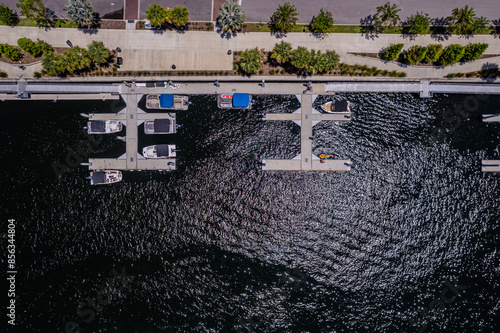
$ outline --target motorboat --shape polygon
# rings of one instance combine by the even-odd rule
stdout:
[[[160,94],[150,94],[146,96],[146,108],[151,109],[156,109],[177,110],[188,110],[189,100],[187,95]]]
[[[232,109],[232,108],[239,109],[251,109],[252,99],[251,101],[252,96],[246,93],[236,93],[232,95],[228,94],[222,94],[218,95],[217,103],[219,108]]]
[[[341,113],[351,112],[350,107],[350,102],[345,100],[340,100],[334,101],[336,100],[325,103],[321,106],[322,110],[328,113],[332,113],[343,112]]]
[[[142,155],[146,158],[175,158],[176,156],[176,146],[172,144],[160,144],[156,145],[153,145],[145,147],[143,149]]]
[[[144,130],[145,134],[172,134],[176,133],[176,128],[175,119],[156,119],[154,120],[146,120],[144,124]]]
[[[121,132],[122,130],[122,124],[120,121],[116,120],[90,120],[87,124],[87,129],[89,134],[105,134]]]
[[[116,183],[122,181],[122,173],[121,171],[113,170],[97,170],[91,172],[89,177],[91,182],[91,185],[96,185],[109,184]]]

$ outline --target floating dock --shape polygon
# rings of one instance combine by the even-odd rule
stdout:
[[[483,122],[500,122],[500,113],[496,114],[484,114],[482,117]]]
[[[481,170],[484,172],[500,172],[500,160],[482,160],[481,163]]]
[[[427,80],[417,82],[338,82],[325,84],[325,92],[340,92],[363,93],[388,93],[392,92],[407,93],[418,93],[423,98],[429,98],[435,93],[462,94],[500,94],[500,84],[450,83],[431,82]]]
[[[312,108],[313,99],[314,96],[310,94],[303,94],[296,97],[301,101],[301,108],[295,112],[290,114],[266,114],[262,120],[290,120],[298,123],[301,127],[301,153],[293,159],[266,159],[262,161],[263,164],[262,169],[267,170],[300,171],[349,171],[351,167],[351,160],[345,160],[322,159],[312,154],[312,144],[313,140],[312,133],[312,127],[317,123],[324,120],[343,121],[350,121],[350,113],[322,114]]]
[[[145,159],[138,151],[138,126],[147,120],[162,119],[168,119],[175,120],[175,115],[167,112],[159,113],[147,113],[138,108],[138,101],[142,95],[132,94],[128,94],[122,96],[126,103],[126,108],[118,113],[100,114],[93,114],[89,115],[89,120],[119,120],[126,125],[126,135],[125,139],[126,145],[126,153],[117,159],[109,158],[97,158],[89,159],[89,170],[95,170],[176,170],[176,162],[174,158],[160,159]]]

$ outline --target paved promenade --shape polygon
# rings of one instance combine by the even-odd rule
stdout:
[[[442,78],[449,73],[478,71],[485,65],[492,67],[500,64],[500,58],[496,57],[462,65],[458,64],[444,69],[404,67],[394,63],[385,63],[377,59],[356,56],[348,53],[375,53],[392,43],[404,43],[406,49],[413,45],[424,45],[440,43],[444,46],[455,43],[463,45],[480,42],[490,44],[485,54],[500,54],[500,40],[490,35],[479,35],[468,39],[455,36],[439,41],[429,36],[420,36],[413,40],[392,34],[382,35],[370,40],[359,34],[332,34],[322,40],[305,33],[290,33],[286,38],[278,39],[268,33],[254,33],[240,34],[234,38],[224,39],[214,32],[189,31],[184,33],[170,32],[156,33],[152,31],[128,30],[100,30],[95,34],[87,34],[75,29],[56,29],[46,30],[30,27],[19,27],[13,28],[1,26],[0,31],[4,43],[16,45],[19,37],[44,40],[56,47],[66,47],[66,40],[70,40],[75,45],[85,47],[93,40],[102,41],[110,49],[121,47],[124,63],[121,69],[125,71],[138,70],[169,70],[174,63],[178,70],[232,70],[232,56],[227,54],[228,49],[234,51],[257,47],[271,50],[277,42],[284,40],[290,42],[294,47],[301,46],[318,50],[334,50],[339,53],[342,62],[353,65],[355,64],[375,66],[381,69],[405,71],[410,78]],[[24,71],[15,66],[0,62],[0,70],[7,72],[11,79],[19,76],[32,77],[35,71],[41,71],[41,65],[26,66]]]

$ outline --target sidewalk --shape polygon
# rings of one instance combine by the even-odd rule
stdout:
[[[75,29],[65,29],[61,28],[48,30],[31,27],[11,27],[0,26],[0,33],[3,37],[3,42],[13,45],[17,45],[17,38],[26,37],[36,40],[38,37],[55,47],[67,47],[66,40],[70,40],[75,46],[86,47],[92,40],[101,41],[110,49],[121,47],[124,64],[121,70],[128,71],[138,70],[147,71],[162,71],[171,70],[171,65],[175,64],[178,70],[232,70],[232,56],[226,54],[228,50],[237,51],[257,47],[261,49],[270,50],[282,40],[289,42],[295,47],[300,46],[318,50],[335,50],[341,57],[341,61],[352,65],[356,64],[374,66],[380,69],[396,70],[406,72],[409,78],[440,78],[450,73],[478,71],[485,62],[500,64],[500,58],[496,57],[462,65],[457,65],[443,69],[403,67],[390,63],[386,64],[379,60],[359,57],[346,53],[375,53],[392,43],[403,43],[406,49],[413,45],[424,45],[440,43],[444,46],[455,43],[463,45],[480,42],[490,44],[485,54],[500,54],[500,40],[491,35],[479,35],[469,39],[452,36],[442,41],[438,41],[430,36],[420,36],[413,40],[396,35],[380,35],[373,39],[368,39],[360,34],[332,34],[323,39],[319,39],[307,33],[290,33],[287,37],[278,38],[268,33],[255,33],[239,34],[230,40],[222,38],[218,33],[196,31],[155,33],[149,30],[100,30],[95,34],[84,33]],[[17,67],[0,62],[0,70],[7,72],[10,78],[14,78],[21,73]],[[22,74],[27,77],[30,72],[26,69]]]

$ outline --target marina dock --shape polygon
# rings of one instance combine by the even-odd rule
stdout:
[[[387,93],[391,92],[408,93],[418,93],[423,98],[429,98],[435,93],[462,94],[500,94],[500,85],[496,84],[466,83],[452,83],[432,82],[425,80],[418,82],[338,82],[325,84],[325,91],[330,92],[372,93]]]
[[[117,113],[101,114],[93,114],[89,115],[89,120],[120,120],[126,127],[126,135],[125,139],[126,145],[126,153],[117,159],[109,158],[97,158],[89,159],[89,170],[176,170],[175,159],[171,158],[163,159],[145,159],[138,151],[138,126],[147,120],[162,119],[168,119],[175,120],[175,116],[167,112],[161,113],[146,113],[138,107],[138,101],[143,95],[132,94],[128,94],[122,96],[126,103],[126,108]]]
[[[482,160],[481,163],[481,170],[484,172],[500,172],[500,160]]]
[[[262,169],[267,170],[300,171],[349,171],[351,166],[351,160],[345,160],[322,159],[312,154],[312,141],[313,143],[312,129],[313,125],[323,120],[346,121],[350,121],[350,113],[322,114],[318,111],[313,109],[312,104],[317,95],[305,94],[296,96],[301,102],[301,108],[295,112],[290,114],[266,114],[262,120],[290,120],[295,122],[301,126],[301,153],[293,159],[266,159],[262,161],[263,164]]]
[[[500,113],[496,114],[484,114],[482,117],[483,122],[500,122]]]

